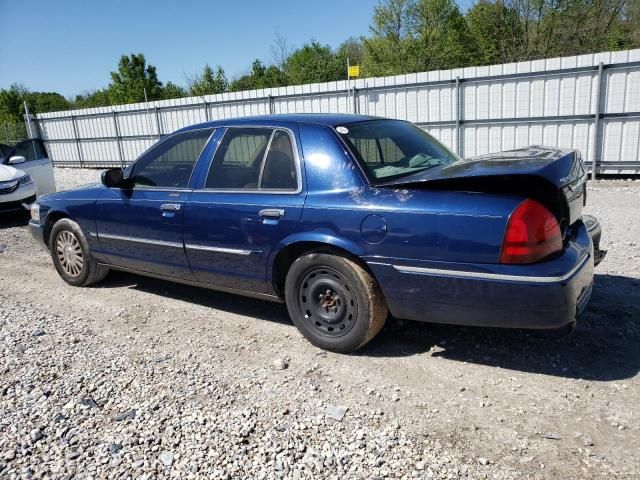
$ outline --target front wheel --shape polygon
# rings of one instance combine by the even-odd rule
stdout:
[[[51,231],[49,242],[50,253],[55,267],[61,278],[67,283],[74,286],[86,286],[103,280],[108,273],[108,268],[99,265],[95,258],[91,255],[86,239],[78,224],[70,219],[65,218],[56,222]]]
[[[382,329],[388,314],[386,303],[374,278],[361,266],[347,257],[328,253],[311,253],[298,258],[292,265],[287,275],[285,286],[285,296],[288,312],[294,324],[307,339],[317,347],[336,352],[346,353],[364,346]]]

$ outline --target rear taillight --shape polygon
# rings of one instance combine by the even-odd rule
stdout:
[[[511,215],[505,232],[500,259],[500,263],[509,264],[527,264],[539,261],[552,254],[562,250],[562,236],[559,223],[551,212],[538,202],[528,199],[521,203]]]

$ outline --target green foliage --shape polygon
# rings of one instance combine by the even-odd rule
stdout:
[[[346,73],[346,64],[340,65],[336,57],[328,45],[324,46],[313,40],[310,43],[304,44],[301,48],[294,50],[287,60],[285,67],[285,71],[288,82],[293,85],[324,82],[330,81],[345,77]]]
[[[155,66],[146,64],[146,60],[143,54],[132,54],[128,56],[123,55],[119,62],[117,72],[111,72],[112,83],[109,86],[109,95],[110,101],[114,104],[134,103],[145,101],[145,89],[146,91],[146,99],[150,101],[163,98],[163,93],[162,84],[158,79]]]
[[[372,28],[373,37],[365,40],[365,56],[364,67],[367,74],[376,75],[386,75],[467,66],[477,60],[477,44],[464,17],[453,0],[390,0],[375,7]]]
[[[108,106],[112,104],[110,100],[109,91],[106,89],[102,89],[98,90],[92,91],[77,95],[73,101],[73,107],[78,109],[83,108],[92,108],[97,107]]]
[[[189,95],[200,96],[223,93],[230,87],[224,71],[221,66],[217,66],[215,72],[212,67],[207,64],[203,70],[203,72],[190,82],[189,91]]]
[[[182,87],[170,81],[163,86],[162,91],[162,99],[169,99],[187,97],[187,91]]]
[[[364,47],[363,70],[366,75],[379,76],[389,75],[411,71],[411,55],[412,31],[415,13],[415,0],[387,0],[374,7],[371,29],[372,37],[364,39]]]
[[[29,107],[30,113],[41,113],[45,112],[66,110],[71,107],[71,103],[64,97],[58,93],[52,92],[29,92],[26,96],[26,100]]]
[[[17,84],[12,84],[9,89],[0,89],[0,116],[3,122],[12,123],[22,122],[24,110],[23,103],[28,92],[25,87]]]
[[[269,66],[265,66],[260,60],[256,59],[253,63],[251,73],[239,77],[233,80],[229,87],[229,91],[237,91],[253,89],[272,88],[287,85],[287,78],[285,74],[281,69],[274,65]]]
[[[365,53],[362,39],[352,37],[340,44],[335,53],[337,63],[340,67],[338,74],[339,79],[343,78],[346,73],[347,58],[350,65],[362,65]]]
[[[27,102],[31,114],[70,109],[71,103],[61,95],[53,92],[32,92],[22,85],[14,84],[7,89],[0,89],[0,121],[8,123],[20,123],[24,121],[24,102]]]
[[[484,64],[490,64],[507,63],[515,61],[526,55],[527,46],[522,23],[517,10],[502,0],[495,1],[489,0],[479,0],[467,13],[466,17],[472,35],[479,48],[480,62]]]
[[[415,12],[411,24],[411,33],[414,39],[409,48],[412,61],[412,71],[421,71],[461,67],[471,65],[477,61],[477,45],[462,14],[453,0],[418,0],[414,8]]]

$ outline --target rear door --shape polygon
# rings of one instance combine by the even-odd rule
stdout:
[[[25,162],[15,166],[30,175],[36,184],[38,196],[56,192],[54,177],[53,167],[42,141],[38,139],[29,139],[21,142],[15,145],[10,155],[13,156],[24,156]]]
[[[206,128],[177,133],[166,138],[142,155],[126,173],[132,184],[131,188],[123,189],[115,188],[107,189],[97,204],[96,225],[101,251],[113,265],[175,278],[192,279],[183,243],[183,218],[185,201],[191,190],[189,183],[195,164],[214,129]]]
[[[273,127],[234,127],[227,130],[221,141],[208,171],[192,194],[186,206],[184,219],[185,247],[195,277],[202,282],[223,287],[263,293],[271,292],[266,280],[267,259],[274,246],[296,230],[301,216],[305,197],[303,193],[300,160],[295,131],[285,128]]]

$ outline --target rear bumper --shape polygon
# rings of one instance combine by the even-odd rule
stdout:
[[[600,249],[600,244],[602,232],[601,226],[597,218],[590,215],[583,215],[583,221],[591,237],[593,243],[594,249],[594,262],[596,267],[605,257],[608,251]]]
[[[574,323],[589,301],[593,280],[593,246],[586,227],[580,223],[574,230],[565,252],[558,258],[532,265],[445,265],[435,265],[424,262],[409,262],[396,259],[387,263],[376,260],[367,262],[378,280],[385,295],[391,313],[398,318],[451,324],[513,328],[552,329]]]

